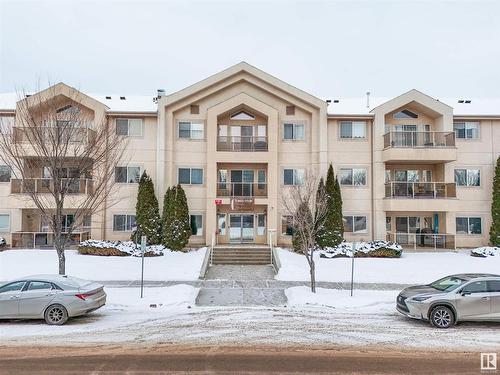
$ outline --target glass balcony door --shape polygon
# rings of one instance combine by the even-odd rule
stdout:
[[[253,196],[254,170],[231,170],[231,178],[232,192],[232,196],[241,197],[249,197]]]

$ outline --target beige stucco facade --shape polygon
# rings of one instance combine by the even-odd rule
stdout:
[[[169,95],[160,93],[145,107],[115,107],[103,100],[82,96],[91,116],[104,116],[110,126],[115,126],[118,119],[141,124],[141,131],[127,138],[124,160],[120,166],[147,172],[152,177],[160,205],[167,187],[180,183],[186,192],[190,212],[197,224],[197,233],[191,237],[190,244],[196,246],[218,243],[268,243],[272,232],[274,243],[288,245],[292,240],[283,223],[284,210],[279,202],[288,184],[300,183],[301,173],[325,176],[330,162],[342,184],[343,211],[347,224],[345,238],[349,240],[394,239],[415,247],[421,243],[416,234],[425,233],[441,247],[469,247],[487,244],[490,222],[491,193],[494,164],[500,152],[500,108],[496,108],[498,114],[456,114],[452,104],[439,101],[421,92],[413,90],[360,111],[349,113],[335,111],[337,103],[319,99],[245,63],[240,63],[193,85]],[[128,222],[135,214],[137,183],[117,182],[112,205],[91,219],[85,229],[95,239],[122,240],[130,237],[130,227],[117,226],[117,216]],[[0,229],[0,235],[12,243],[13,233],[43,231],[33,206],[22,193],[14,192],[12,180],[0,182],[0,215],[8,216],[8,225]],[[479,130],[470,138],[462,138],[455,132],[458,122],[477,123]],[[60,83],[60,94],[54,100],[72,99],[74,89]],[[471,184],[456,184],[455,173],[471,173]],[[0,108],[2,118],[16,118],[15,108]]]

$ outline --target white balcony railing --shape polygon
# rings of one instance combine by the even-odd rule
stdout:
[[[39,193],[50,193],[54,187],[52,179],[38,178],[30,178],[26,179],[11,179],[11,194],[23,194],[32,192]],[[61,188],[64,188],[68,194],[93,194],[93,179],[79,179],[65,178],[61,180]],[[67,187],[63,185],[67,183]]]
[[[427,233],[416,233],[394,232],[387,232],[386,236],[386,240],[398,243],[404,247],[408,248],[412,248],[415,250],[420,249],[424,250],[429,248],[434,250],[441,249],[456,250],[455,234]]]
[[[396,147],[397,148],[430,148],[455,147],[455,132],[429,131],[391,131],[384,134],[384,148]]]
[[[424,199],[456,198],[456,183],[432,182],[387,182],[385,185],[385,197],[388,198]]]

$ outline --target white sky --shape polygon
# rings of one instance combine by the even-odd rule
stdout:
[[[291,84],[320,97],[361,96],[368,90],[375,96],[391,96],[415,88],[437,97],[452,96],[473,97],[500,96],[500,1],[343,1],[301,2],[269,1],[265,2],[223,1],[44,1],[0,0],[0,92],[13,91],[19,87],[34,88],[39,80],[43,83],[62,81],[88,92],[107,94],[154,94],[157,88],[165,88],[168,93],[182,88],[243,60]]]

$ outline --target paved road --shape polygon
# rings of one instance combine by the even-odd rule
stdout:
[[[0,348],[0,374],[83,374],[96,373],[101,374],[124,373],[130,374],[155,373],[251,374],[262,373],[315,374],[319,373],[340,374],[369,374],[373,373],[396,374],[479,374],[479,353],[399,352],[376,349],[360,351],[338,348],[287,348],[255,347],[245,348],[223,347],[185,347],[159,346],[142,348],[116,347],[40,348]]]

